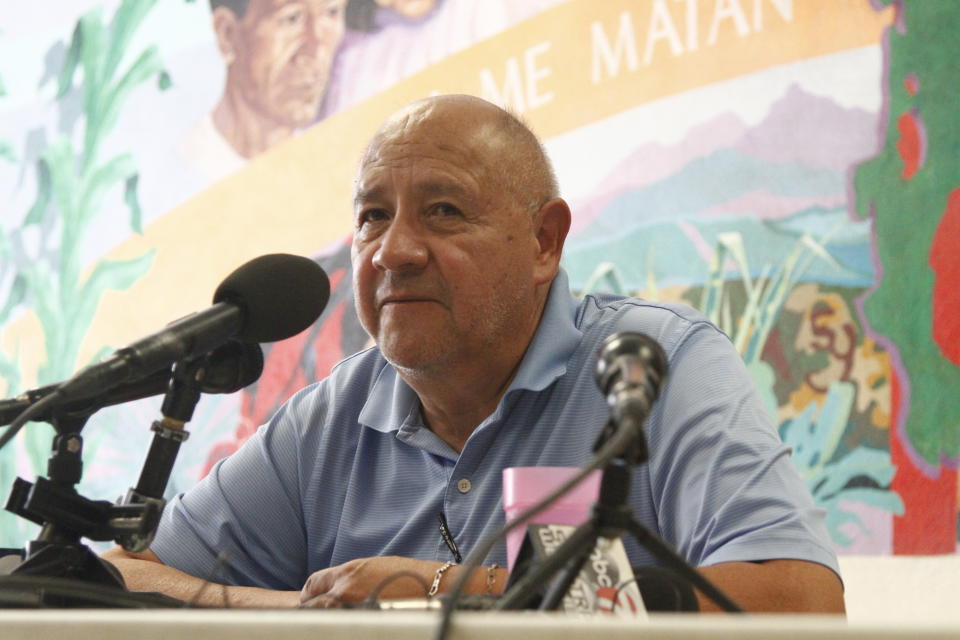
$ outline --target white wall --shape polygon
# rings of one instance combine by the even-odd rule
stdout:
[[[960,623],[960,554],[936,556],[842,556],[838,559],[845,584],[845,596],[849,622],[876,622],[880,621],[943,622]]]

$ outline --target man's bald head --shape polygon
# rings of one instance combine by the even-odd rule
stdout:
[[[559,196],[557,181],[550,161],[535,134],[518,117],[495,105],[479,98],[467,95],[441,95],[420,100],[406,106],[395,113],[380,127],[367,148],[361,161],[361,168],[369,162],[375,160],[384,146],[403,144],[428,128],[436,137],[439,133],[450,147],[473,147],[478,168],[483,169],[489,188],[501,188],[513,195],[517,203],[525,209],[535,211],[544,203]]]

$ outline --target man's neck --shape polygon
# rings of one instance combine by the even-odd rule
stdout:
[[[228,81],[225,91],[212,113],[212,117],[215,127],[235,151],[244,158],[251,158],[292,135],[294,130],[292,127],[278,123],[268,118],[261,112],[256,110],[244,101],[239,91]]]
[[[482,422],[494,412],[513,379],[523,354],[507,376],[470,377],[453,372],[437,376],[409,375],[400,374],[413,389],[421,400],[422,414],[425,424],[456,451],[461,452],[470,436]]]
[[[479,425],[494,412],[516,376],[526,352],[539,326],[546,302],[545,297],[531,316],[533,320],[527,330],[527,338],[522,347],[513,352],[506,352],[481,363],[469,362],[435,371],[428,372],[397,369],[399,375],[417,394],[421,401],[423,416],[426,425],[457,452],[461,452],[466,442]]]

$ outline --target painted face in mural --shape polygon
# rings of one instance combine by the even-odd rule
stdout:
[[[232,99],[243,101],[243,109],[254,112],[257,117],[277,125],[293,128],[305,126],[314,120],[328,80],[332,60],[343,33],[345,0],[250,0],[248,7],[240,18],[226,7],[214,10],[214,24],[220,46],[228,67],[227,92]]]
[[[491,104],[463,96],[448,96],[421,102],[395,116],[383,127],[364,157],[356,186],[353,249],[354,286],[359,319],[385,355],[402,373],[454,372],[460,367],[483,366],[520,357],[537,324],[546,288],[556,271],[556,264],[544,256],[537,230],[542,211],[521,203],[501,177],[513,169],[506,142],[495,124],[498,113]]]

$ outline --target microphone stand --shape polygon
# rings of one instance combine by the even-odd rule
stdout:
[[[180,445],[189,435],[184,428],[201,396],[201,388],[209,362],[207,356],[180,361],[175,365],[162,408],[162,419],[153,423],[154,437],[136,488],[131,488],[119,504],[91,500],[80,495],[75,487],[82,477],[82,438],[80,434],[89,417],[101,407],[93,399],[87,407],[79,408],[73,403],[67,410],[54,410],[47,420],[56,430],[47,470],[48,478],[38,477],[34,484],[20,478],[16,479],[6,506],[7,510],[42,526],[38,537],[27,544],[25,560],[13,570],[12,575],[75,579],[125,590],[123,578],[110,563],[103,561],[81,541],[81,537],[102,541],[114,540],[133,553],[147,549],[154,535],[165,505],[163,495]],[[74,606],[85,601],[46,594],[39,591],[39,602],[45,605]]]
[[[642,430],[642,419],[636,419],[636,412],[620,412],[619,420],[611,419],[603,429],[594,445],[594,453],[615,436],[625,439],[626,443],[621,454],[610,461],[603,469],[598,501],[593,506],[590,519],[574,531],[555,551],[529,570],[512,585],[494,607],[498,610],[514,610],[534,608],[544,611],[557,610],[595,548],[599,536],[611,540],[630,534],[666,567],[675,571],[727,612],[742,612],[741,608],[696,570],[666,542],[634,518],[627,501],[630,485],[632,467],[647,460],[646,440]],[[538,606],[537,601],[545,584],[547,589]]]
[[[108,522],[112,516],[131,521],[141,514],[116,507],[107,502],[90,500],[78,494],[75,487],[82,475],[82,452],[83,440],[80,433],[90,415],[72,416],[55,415],[49,421],[56,431],[47,469],[48,478],[38,477],[34,484],[17,477],[5,508],[10,511],[42,526],[39,536],[27,545],[26,558],[12,573],[18,575],[57,577],[79,579],[124,589],[123,579],[111,565],[103,561],[80,541],[81,535],[97,540],[110,539]],[[48,602],[54,605],[63,604],[59,602]]]

